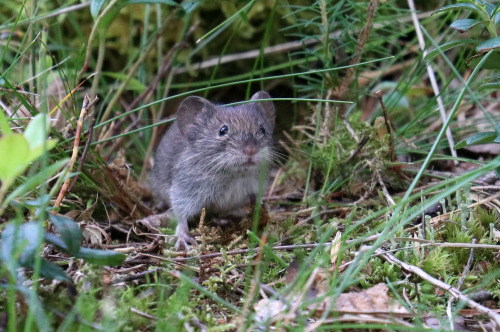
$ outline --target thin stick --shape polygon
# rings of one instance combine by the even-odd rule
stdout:
[[[271,187],[270,187],[267,199],[268,201],[272,195],[273,192],[277,183],[279,177],[282,171],[282,167],[280,167],[277,171],[277,172],[272,183]]]
[[[83,126],[83,122],[89,109],[96,103],[98,99],[97,97],[91,102],[89,101],[89,97],[85,96],[83,101],[79,119],[77,122],[77,126],[74,143],[72,156],[66,171],[65,175],[71,172],[75,163],[76,159],[78,155],[78,150],[80,143],[80,138]],[[54,207],[59,207],[66,193],[70,183],[71,178],[67,178],[64,182],[55,203],[54,202]],[[56,210],[52,210],[53,215],[57,214]]]
[[[456,288],[433,277],[418,267],[406,263],[398,259],[391,254],[387,253],[380,249],[376,249],[374,254],[378,254],[388,262],[398,266],[403,270],[404,270],[418,276],[424,280],[441,289],[451,294],[455,298],[460,300],[467,304],[470,308],[474,309],[490,318],[490,320],[500,328],[500,315],[496,313],[492,310],[468,298]]]
[[[467,263],[457,284],[457,288],[459,291],[471,267],[474,255],[474,248],[471,248],[470,254]],[[447,309],[447,313],[449,318],[450,326],[451,330],[455,329],[454,328],[452,313],[452,309],[453,297],[451,297],[448,301]],[[477,241],[478,240],[474,239],[473,238],[472,242],[474,245]]]
[[[78,168],[77,173],[74,177],[67,191],[70,192],[76,183],[79,177],[79,172],[80,174],[82,169],[86,158],[88,150],[92,141],[94,125],[96,120],[95,116],[94,116],[89,127],[89,129],[87,137],[87,141],[81,156]]]
[[[388,191],[383,181],[381,176],[380,171],[376,170],[375,172],[375,176],[376,176],[379,183],[382,189],[384,196],[390,205],[396,205],[395,201],[393,200]]]
[[[220,57],[216,57],[200,62],[177,68],[172,71],[176,75],[186,73],[193,69],[198,70],[209,68],[219,65],[249,59],[253,59],[257,57],[261,54],[261,48],[239,53],[230,54]],[[320,40],[316,38],[308,38],[304,40],[288,42],[276,45],[265,47],[262,54],[266,55],[289,52],[297,49],[301,49],[305,47],[314,45],[320,42]],[[379,23],[372,24],[374,29],[379,29],[395,23],[391,22],[387,24]],[[329,39],[333,39],[337,38],[341,35],[342,31],[335,31],[329,34]],[[422,12],[416,16],[421,19],[429,17],[432,13],[432,11],[427,12]],[[411,17],[396,18],[396,22],[401,23],[406,23],[411,21]],[[415,61],[414,60],[410,60],[406,63],[411,64]]]
[[[385,104],[383,100],[382,94],[383,93],[379,90],[375,92],[375,93],[381,105],[384,117],[384,120],[387,131],[389,135],[390,155],[391,161],[393,162],[395,161],[394,148],[394,142],[392,128],[388,118],[387,111]]]
[[[424,245],[436,247],[457,248],[475,248],[491,250],[500,250],[500,245],[477,244],[469,243],[438,243],[428,240],[413,238],[408,238],[396,237],[391,239],[391,241],[406,242],[415,242],[424,243]],[[157,256],[149,254],[144,256],[152,257],[168,261],[181,262],[195,260],[204,260],[222,256],[222,252],[213,253],[188,257],[183,257],[168,259],[163,256]],[[304,249],[312,249],[321,246],[331,246],[333,242],[326,242],[324,243],[313,243],[298,245],[289,245],[275,246],[270,249],[275,250],[282,250],[289,251],[301,248]],[[344,243],[349,244],[357,242],[362,243],[372,241],[377,239],[380,237],[380,233],[378,233],[363,239],[347,240]],[[239,250],[228,251],[223,254],[226,255],[231,255],[246,254],[256,250],[244,249]]]
[[[433,89],[441,116],[444,124],[447,120],[447,117],[443,102],[440,93],[439,87],[437,83],[436,77],[431,65],[428,64],[426,65],[430,83]],[[413,0],[408,0],[408,4],[411,12],[411,16],[415,27],[415,31],[418,39],[420,49],[423,51],[423,59],[427,55],[427,51],[425,48],[425,43],[421,28],[416,12],[415,6]],[[457,159],[457,154],[454,148],[454,140],[449,126],[446,131],[446,134],[452,156]],[[458,165],[458,161],[454,160],[455,165]]]
[[[368,36],[372,28],[372,24],[374,16],[378,6],[378,0],[371,0],[367,12],[367,16],[365,24],[363,29],[360,33],[358,39],[357,44],[355,48],[354,55],[350,62],[350,65],[358,64],[360,62],[362,53]],[[347,69],[345,76],[340,85],[338,95],[340,100],[344,100],[347,96],[349,90],[349,86],[353,80],[354,76],[355,67],[352,66]]]

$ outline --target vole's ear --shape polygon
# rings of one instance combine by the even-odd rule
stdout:
[[[274,105],[272,101],[261,101],[263,102],[256,103],[263,113],[266,118],[269,122],[270,126],[274,129],[275,123],[275,115],[276,113]],[[268,92],[264,91],[258,91],[252,96],[251,100],[255,100],[256,101],[260,99],[271,99],[271,97]]]
[[[176,119],[178,123],[179,128],[182,134],[185,135],[189,127],[194,124],[195,120],[202,114],[208,112],[214,112],[215,107],[212,103],[205,99],[201,97],[195,96],[190,96],[181,102],[178,108],[176,115]]]

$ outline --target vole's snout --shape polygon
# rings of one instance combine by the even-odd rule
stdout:
[[[258,151],[256,139],[252,137],[248,139],[247,139],[243,146],[243,152],[247,157],[251,157],[255,155]]]

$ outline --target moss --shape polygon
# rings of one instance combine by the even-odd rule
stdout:
[[[386,137],[378,138],[377,133],[377,129],[362,121],[358,115],[350,118],[350,125],[356,133],[361,141],[367,140],[364,145],[358,144],[346,127],[338,125],[334,136],[323,144],[319,144],[313,149],[309,148],[309,152],[312,158],[313,166],[321,173],[322,177],[326,182],[330,179],[337,179],[338,182],[345,182],[343,189],[354,193],[361,191],[370,191],[374,188],[376,181],[372,178],[374,171],[382,171],[390,161],[390,148]]]
[[[441,248],[437,248],[430,251],[423,261],[418,264],[424,271],[435,277],[439,278],[439,277],[443,278],[448,275],[449,272],[454,270],[453,267],[453,261],[450,253],[446,251]]]

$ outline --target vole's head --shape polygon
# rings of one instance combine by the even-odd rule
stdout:
[[[254,101],[236,106],[218,106],[200,97],[190,96],[182,102],[177,112],[177,120],[181,135],[185,136],[188,141],[189,148],[193,154],[190,158],[199,158],[195,161],[206,166],[207,171],[222,171],[258,168],[264,162],[269,160],[272,138],[275,122],[275,109],[272,101],[258,101],[271,98],[267,92],[261,91],[254,94],[250,100]]]

